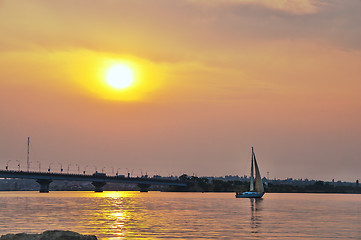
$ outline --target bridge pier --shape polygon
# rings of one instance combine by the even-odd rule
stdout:
[[[137,185],[140,189],[140,192],[148,192],[148,190],[151,185],[149,184],[141,184],[141,183]]]
[[[93,181],[92,184],[95,188],[95,192],[103,192],[103,186],[107,185],[106,184],[106,182]]]
[[[38,182],[40,186],[40,188],[39,192],[42,193],[49,193],[49,186],[52,181],[51,179],[39,179],[35,182]]]

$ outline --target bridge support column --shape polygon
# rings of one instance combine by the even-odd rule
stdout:
[[[49,191],[49,186],[52,181],[51,179],[39,179],[35,182],[38,182],[40,186],[40,193],[48,193]]]
[[[103,186],[107,185],[106,184],[106,182],[103,182],[93,181],[92,184],[95,188],[95,192],[103,192]]]
[[[148,192],[148,190],[151,185],[149,184],[139,184],[137,185],[140,189],[140,192]]]

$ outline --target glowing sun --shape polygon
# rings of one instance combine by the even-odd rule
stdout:
[[[133,71],[131,68],[124,64],[116,64],[107,69],[105,78],[107,83],[108,84],[112,87],[118,89],[122,89],[127,88],[131,86],[134,80],[134,76]]]

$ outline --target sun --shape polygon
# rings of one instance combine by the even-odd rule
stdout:
[[[128,66],[124,64],[117,64],[113,65],[107,69],[105,78],[108,85],[116,89],[123,89],[127,88],[131,86],[134,80],[134,74],[132,69]]]

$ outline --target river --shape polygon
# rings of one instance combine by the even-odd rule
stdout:
[[[39,233],[46,230],[70,230],[85,234],[94,234],[100,239],[361,239],[361,195],[345,194],[286,194],[268,193],[260,200],[236,199],[233,193],[174,193],[152,192],[145,193],[133,192],[105,192],[101,193],[87,192],[53,192],[42,194],[35,192],[0,192],[0,234],[25,232],[30,233]]]

